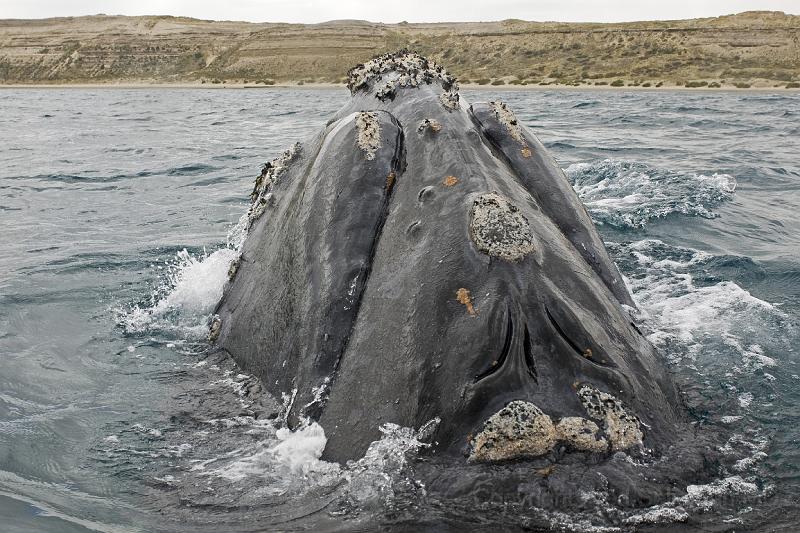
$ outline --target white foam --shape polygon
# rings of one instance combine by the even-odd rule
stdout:
[[[642,513],[635,514],[624,519],[624,523],[633,525],[650,524],[657,524],[679,522],[684,522],[688,520],[689,515],[682,507],[655,506]]]
[[[649,239],[623,245],[611,244],[620,257],[634,258],[633,273],[629,272],[626,281],[638,305],[638,313],[650,330],[648,337],[654,344],[671,349],[676,341],[687,348],[690,354],[696,354],[703,350],[708,336],[714,337],[740,354],[743,365],[749,370],[778,365],[778,360],[765,354],[762,346],[744,341],[750,330],[765,331],[772,322],[783,320],[785,315],[773,305],[757,298],[732,281],[722,281],[712,285],[697,286],[690,271],[701,268],[702,264],[714,258],[710,254],[695,250],[672,247],[658,240]]]
[[[765,493],[755,483],[738,475],[718,479],[706,484],[690,485],[686,486],[686,495],[674,498],[668,502],[648,508],[630,515],[623,520],[624,523],[633,525],[666,523],[686,521],[690,515],[699,512],[706,512],[714,507],[717,499],[733,496],[749,496],[756,497]]]
[[[699,367],[723,368],[731,401],[743,412],[719,416],[721,424],[738,424],[748,435],[735,434],[719,450],[731,460],[732,467],[721,477],[707,484],[687,486],[687,495],[629,516],[624,522],[633,525],[686,520],[687,517],[714,507],[719,499],[726,496],[758,496],[765,492],[755,482],[756,466],[767,457],[768,439],[760,435],[748,421],[747,413],[758,399],[751,388],[755,379],[771,380],[763,369],[779,367],[782,363],[771,332],[784,331],[791,326],[785,313],[772,304],[759,299],[733,281],[722,281],[705,285],[695,280],[695,276],[707,275],[707,264],[712,264],[718,258],[705,252],[671,246],[657,240],[650,239],[626,244],[609,243],[612,254],[624,265],[625,279],[639,308],[632,313],[638,314],[649,339],[676,363],[688,356],[687,366],[695,370]],[[771,349],[776,355],[766,354]]]
[[[188,253],[185,249],[178,253],[179,267],[174,274],[173,288],[166,297],[159,301],[153,309],[153,314],[160,315],[171,309],[175,309],[194,314],[206,314],[212,311],[214,307],[221,297],[224,284],[227,279],[227,272],[231,263],[237,256],[237,252],[229,248],[223,248],[203,257],[197,258]]]
[[[744,408],[748,408],[751,404],[754,398],[752,393],[748,392],[744,392],[738,396],[738,400],[740,407]]]
[[[686,487],[687,496],[683,498],[697,502],[705,502],[712,498],[724,495],[756,495],[759,491],[758,486],[752,482],[748,481],[737,475],[715,480],[709,484],[699,485],[690,485]]]
[[[241,407],[246,408],[251,407],[253,403],[252,399],[248,397],[249,385],[255,383],[259,380],[252,375],[239,373],[234,376],[233,371],[229,370],[224,372],[224,377],[211,382],[210,385],[215,386],[220,386],[232,390],[237,396]],[[205,364],[196,363],[193,367],[204,367],[206,362],[201,362]]]
[[[350,497],[361,505],[372,505],[390,501],[395,497],[395,487],[415,488],[415,482],[403,475],[408,459],[422,448],[430,446],[420,440],[425,438],[441,420],[437,418],[424,424],[419,431],[391,423],[382,424],[379,429],[382,434],[381,440],[372,442],[362,459],[348,463],[345,474],[348,484],[347,491]]]
[[[170,333],[187,340],[199,340],[206,337],[211,314],[222,296],[232,262],[238,258],[247,235],[248,217],[247,210],[227,233],[226,246],[209,254],[204,250],[202,254],[196,256],[183,249],[176,254],[175,258],[155,267],[159,271],[166,270],[166,276],[162,275],[159,285],[152,293],[152,306],[137,306],[124,310],[117,310],[118,320],[128,333],[134,334],[155,332]],[[175,347],[174,342],[167,347]]]
[[[245,450],[240,451],[245,454],[232,462],[211,472],[211,474],[233,481],[239,481],[249,477],[278,476],[282,478],[313,473],[333,474],[339,472],[339,465],[319,460],[327,442],[323,428],[315,422],[303,425],[295,431],[284,428],[278,429],[270,439],[261,442],[249,453]]]
[[[249,221],[248,210],[245,211],[237,222],[230,230],[227,235],[227,247],[233,250],[240,251],[243,244],[247,236]]]
[[[752,470],[755,465],[760,462],[767,458],[767,454],[762,451],[755,451],[752,455],[743,458],[737,461],[732,467],[734,471],[741,472],[748,471]]]
[[[687,293],[679,295],[672,294],[660,300],[654,297],[663,294],[665,286],[655,288],[646,296],[648,310],[657,313],[661,323],[674,333],[681,341],[688,342],[694,338],[694,331],[712,331],[718,333],[725,331],[726,318],[730,316],[740,316],[747,313],[750,308],[757,307],[768,309],[772,308],[769,304],[754,297],[735,283],[728,281],[705,287],[694,287],[691,274],[675,275],[675,280],[685,285]]]
[[[318,423],[306,421],[293,431],[283,427],[276,430],[274,421],[256,420],[251,417],[235,417],[207,421],[218,431],[228,431],[234,427],[250,426],[252,439],[249,444],[212,458],[192,460],[191,470],[213,482],[214,477],[249,488],[256,479],[260,486],[259,493],[267,495],[301,494],[320,487],[340,487],[344,498],[360,508],[389,503],[401,489],[404,502],[408,496],[408,487],[414,490],[421,486],[403,472],[408,459],[420,449],[429,445],[419,440],[428,438],[439,420],[433,420],[418,431],[393,424],[385,424],[380,427],[382,438],[370,444],[364,456],[343,466],[321,460],[327,441],[324,430]]]
[[[593,524],[591,519],[578,514],[569,514],[561,512],[546,513],[551,524],[551,528],[556,531],[567,531],[577,533],[619,533],[623,530],[618,527]]]
[[[721,337],[723,342],[734,349],[742,355],[743,366],[732,369],[737,373],[745,371],[751,373],[755,370],[762,370],[766,367],[773,367],[777,366],[777,361],[773,358],[765,355],[763,347],[757,344],[747,344],[731,334],[726,334]],[[768,379],[769,374],[764,374],[764,377]]]
[[[136,432],[144,434],[156,438],[162,438],[162,432],[155,428],[150,428],[138,423],[131,426],[131,429]]]
[[[295,431],[283,427],[276,432],[276,438],[280,442],[270,449],[276,460],[285,465],[294,473],[306,473],[310,471],[329,471],[333,465],[320,460],[327,441],[324,430],[318,423],[313,422]]]
[[[650,220],[674,213],[711,218],[715,216],[711,208],[721,202],[730,199],[736,188],[736,180],[730,175],[717,173],[708,175],[654,168],[642,163],[631,161],[608,159],[589,163],[579,163],[571,165],[564,171],[597,223],[628,227],[642,227]]]
[[[154,295],[154,305],[147,307],[134,306],[131,310],[121,313],[120,320],[128,333],[140,333],[154,331],[163,331],[172,332],[189,339],[202,339],[207,334],[209,317],[222,295],[229,268],[233,260],[238,257],[238,251],[230,248],[222,248],[210,254],[204,254],[198,257],[192,255],[185,249],[177,253],[175,260],[167,266],[168,275]]]

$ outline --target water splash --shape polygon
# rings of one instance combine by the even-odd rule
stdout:
[[[676,213],[714,219],[717,215],[710,209],[731,198],[736,188],[736,180],[728,174],[716,174],[708,175],[675,171],[656,168],[640,162],[621,160],[606,159],[601,161],[572,164],[565,171],[574,188],[590,212],[595,223],[622,227],[637,228],[644,227],[649,221]]]
[[[647,336],[669,360],[677,376],[691,376],[682,386],[687,404],[709,423],[722,427],[731,435],[719,449],[723,459],[720,475],[706,484],[687,486],[684,493],[665,503],[627,515],[621,523],[631,526],[680,522],[711,510],[728,515],[726,521],[741,523],[751,506],[769,496],[775,487],[763,481],[763,465],[767,460],[772,437],[762,430],[758,420],[766,409],[774,409],[776,374],[780,379],[793,362],[786,356],[796,335],[796,325],[778,305],[760,299],[731,279],[721,279],[716,273],[720,267],[744,276],[760,268],[747,257],[714,255],[689,248],[673,246],[654,238],[626,243],[607,243],[610,252],[619,266],[638,306],[634,313]]]
[[[420,431],[390,423],[382,424],[379,429],[382,434],[381,440],[372,442],[363,457],[356,461],[350,461],[347,466],[346,477],[348,484],[348,498],[362,508],[368,505],[390,507],[399,494],[403,494],[403,499],[407,502],[414,499],[421,486],[414,480],[413,476],[406,473],[409,458],[414,456],[420,450],[429,446],[425,441],[431,427],[439,424],[438,418],[423,425]]]
[[[124,328],[125,332],[132,335],[154,333],[159,333],[188,340],[202,340],[207,334],[207,325],[214,308],[221,297],[229,268],[233,260],[238,257],[238,250],[225,247],[208,254],[204,251],[202,255],[196,256],[183,249],[164,265],[167,274],[160,278],[157,286],[152,293],[150,305],[134,305],[129,309],[118,310],[118,323]]]
[[[221,298],[231,264],[239,257],[241,248],[246,238],[248,218],[246,211],[227,233],[226,246],[208,254],[205,250],[199,255],[193,255],[184,248],[162,266],[157,266],[158,271],[164,270],[166,274],[160,273],[156,287],[152,292],[149,305],[136,304],[128,309],[117,309],[118,322],[129,335],[154,333],[165,334],[185,340],[198,341],[206,337],[212,311]]]
[[[338,475],[340,469],[338,464],[320,460],[327,440],[323,429],[317,422],[308,422],[293,431],[283,427],[276,430],[272,425],[262,427],[265,439],[260,441],[250,453],[244,452],[232,462],[206,473],[233,481],[242,481],[249,477],[275,477],[284,480],[299,476],[307,479],[314,474],[320,475]]]
[[[759,299],[733,281],[721,280],[715,283],[699,282],[720,258],[701,251],[671,246],[659,240],[649,239],[628,243],[607,243],[609,250],[622,271],[639,307],[637,311],[648,331],[648,339],[667,353],[695,356],[712,346],[724,347],[738,352],[749,369],[775,365],[775,358],[766,355],[763,347],[753,342],[769,331],[786,331],[792,327],[786,314],[773,304]],[[729,257],[728,261],[739,264],[740,269],[745,270],[753,264],[745,258]]]

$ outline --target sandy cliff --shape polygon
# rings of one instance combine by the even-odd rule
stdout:
[[[481,23],[381,24],[362,21],[337,21],[313,25],[206,21],[188,18],[101,16],[31,20],[0,20],[0,84],[156,82],[161,83],[341,83],[348,68],[386,50],[410,47],[446,65],[464,83],[538,85],[552,83],[584,85],[711,86],[796,86],[800,80],[800,17],[773,12],[750,12],[722,17],[690,20],[608,24],[533,22],[514,20]]]

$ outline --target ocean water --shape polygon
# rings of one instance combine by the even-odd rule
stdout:
[[[520,528],[590,531],[796,531],[800,526],[800,349],[800,95],[740,92],[464,91],[468,101],[503,99],[555,155],[588,208],[636,299],[644,332],[663,354],[697,421],[728,436],[719,451],[727,460],[708,484],[674,488],[674,498],[651,508],[630,510],[600,493],[585,494],[585,511],[569,514],[493,499],[483,486],[481,501],[438,501],[414,476],[415,459],[424,447],[413,428],[384,425],[382,438],[358,461],[342,466],[319,461],[325,433],[314,423],[292,434],[274,418],[281,405],[230,360],[209,353],[202,339],[242,233],[238,224],[261,164],[317,131],[348,97],[344,90],[8,89],[0,91],[0,526],[3,532],[327,530],[382,526],[404,529]]]

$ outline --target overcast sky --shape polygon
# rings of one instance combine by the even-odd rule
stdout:
[[[326,0],[46,0],[0,0],[0,18],[41,18],[57,16],[75,16],[101,13],[132,15],[179,15],[207,19],[310,23],[338,19],[360,19],[383,22],[489,21],[516,18],[528,20],[589,21],[601,22],[706,17],[752,10],[775,10],[800,15],[800,0]]]

